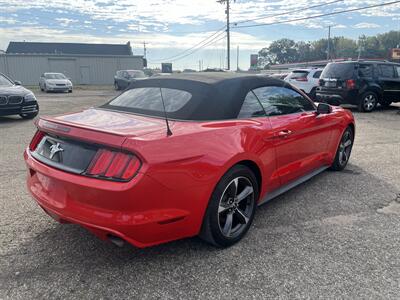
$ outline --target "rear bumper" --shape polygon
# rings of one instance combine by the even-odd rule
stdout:
[[[137,247],[146,247],[182,238],[196,235],[201,224],[199,216],[195,217],[196,212],[189,210],[188,195],[181,191],[173,191],[147,175],[139,173],[132,181],[126,183],[106,181],[68,173],[49,167],[35,160],[27,150],[24,155],[28,169],[27,182],[28,189],[38,204],[52,217],[62,223],[73,223],[81,225],[102,239],[107,239],[109,235],[117,236]],[[179,197],[184,197],[188,206],[180,207],[179,203],[183,203]]]
[[[36,113],[39,111],[39,107],[37,103],[38,102],[29,102],[21,104],[17,105],[14,105],[0,106],[0,116],[12,115],[27,114],[31,114]]]
[[[323,102],[328,103],[333,105],[348,104],[352,104],[357,105],[359,100],[358,94],[358,90],[350,90],[350,91],[342,89],[330,89],[318,87],[316,93],[316,100],[320,102]]]

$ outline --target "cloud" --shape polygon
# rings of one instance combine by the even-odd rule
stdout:
[[[363,23],[359,23],[355,25],[353,25],[353,28],[362,29],[378,28],[382,27],[378,24],[373,23],[361,22]]]
[[[75,23],[79,22],[79,20],[66,18],[56,18],[55,20],[59,22],[61,26],[64,26],[65,27],[71,24],[71,23]]]
[[[0,23],[13,24],[17,23],[17,21],[15,19],[2,17],[0,15]]]

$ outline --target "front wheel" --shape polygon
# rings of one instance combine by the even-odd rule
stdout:
[[[373,92],[365,92],[365,93],[361,95],[360,100],[358,106],[358,110],[361,112],[372,112],[376,107],[378,102],[378,98],[376,94]]]
[[[118,90],[116,91],[120,90],[120,88],[117,82],[115,82],[114,85],[115,90]]]
[[[258,186],[257,181],[252,171],[244,165],[236,165],[224,175],[217,185],[212,195],[204,218],[200,237],[204,240],[218,247],[227,247],[232,245],[242,239],[250,227],[253,220],[258,198]]]
[[[339,144],[333,164],[331,165],[331,169],[335,171],[339,171],[343,170],[346,166],[350,158],[351,153],[354,140],[354,133],[351,127],[347,127],[343,134]]]

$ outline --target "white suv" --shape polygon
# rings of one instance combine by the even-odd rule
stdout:
[[[312,100],[315,100],[316,93],[316,89],[319,84],[319,78],[323,70],[319,68],[309,68],[305,69],[297,69],[293,70],[286,76],[284,80],[288,82],[294,86],[308,94]]]

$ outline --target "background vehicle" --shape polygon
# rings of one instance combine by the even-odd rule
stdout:
[[[269,77],[270,77],[283,80],[288,76],[288,73],[277,73],[269,75]]]
[[[396,102],[400,101],[400,64],[377,61],[349,61],[345,62],[330,63],[326,66],[321,75],[320,84],[317,90],[317,99],[329,103],[337,105],[342,104],[352,104],[358,106],[359,111],[370,112],[374,110],[379,102],[383,106],[389,106],[392,102]]]
[[[147,78],[146,74],[141,70],[119,70],[114,77],[114,86],[116,90],[126,89],[130,84],[132,82],[136,80],[141,80]]]
[[[73,89],[73,86],[71,81],[64,74],[60,73],[43,73],[40,78],[39,82],[39,86],[41,90],[46,92],[53,91],[59,91],[72,93]]]
[[[4,74],[0,73],[0,116],[11,115],[19,115],[25,119],[32,119],[38,114],[39,110],[39,106],[36,99],[35,95],[29,90],[21,86],[21,81],[13,81]]]
[[[228,73],[211,73],[187,74],[137,81],[134,86],[100,107],[61,116],[41,118],[38,123],[38,131],[24,155],[29,169],[27,181],[28,188],[41,207],[56,220],[80,224],[102,238],[118,243],[125,241],[143,247],[199,234],[204,240],[221,247],[232,245],[244,236],[252,223],[256,207],[330,167],[335,170],[342,170],[348,162],[354,137],[354,120],[350,111],[323,103],[318,106],[290,85],[280,80],[257,76],[240,76]]]
[[[322,72],[322,69],[312,68],[305,69],[296,69],[292,71],[286,76],[284,80],[288,82],[304,92],[313,100],[315,100],[316,93],[316,89],[319,84],[319,78]]]

